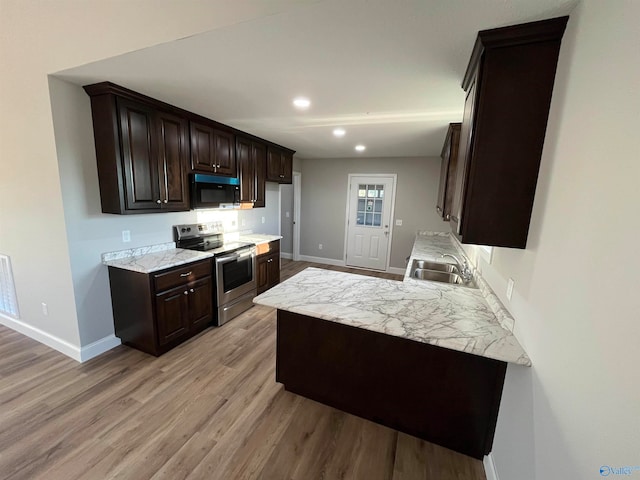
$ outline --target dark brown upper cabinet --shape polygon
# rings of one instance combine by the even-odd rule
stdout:
[[[104,84],[97,84],[85,87],[91,99],[94,132],[102,211],[106,213],[125,214],[189,210],[188,183],[186,177],[186,167],[189,156],[188,133],[188,119],[164,110],[142,99],[134,98]]]
[[[234,135],[230,132],[217,128],[214,123],[210,123],[191,121],[190,126],[191,150],[191,171],[198,173],[207,173],[225,176],[235,177],[236,173],[236,161]]]
[[[462,85],[466,93],[466,99],[460,137],[454,197],[450,219],[452,230],[464,243],[519,248],[526,248],[527,238],[561,41],[569,17],[551,19],[479,32]]]
[[[266,159],[267,146],[261,142],[253,141],[247,137],[236,136],[236,155],[238,170],[238,176],[240,183],[240,201],[244,203],[252,203],[254,208],[265,206],[265,181]]]
[[[252,202],[254,207],[264,207],[268,151],[271,167],[271,180],[281,183],[291,183],[293,151],[220,123],[109,82],[102,82],[83,87],[91,99],[91,104],[102,209],[104,213],[126,214],[189,210],[189,172],[204,173],[233,177],[240,176],[243,202]],[[242,158],[236,162],[236,155]]]
[[[293,151],[273,146],[270,145],[267,150],[267,173],[266,177],[268,181],[270,181],[287,184],[292,184],[292,173]]]
[[[461,123],[450,123],[441,154],[441,168],[438,198],[436,208],[438,213],[445,221],[449,221],[455,187],[456,171]]]

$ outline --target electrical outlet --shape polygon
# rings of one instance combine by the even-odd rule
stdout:
[[[323,244],[319,244],[318,247],[319,250],[322,250],[323,248]]]
[[[514,280],[511,278],[510,277],[507,284],[507,288],[506,295],[508,300],[511,300],[514,287]]]
[[[263,224],[267,223],[266,222],[266,219],[263,215],[261,218],[262,225]]]
[[[43,315],[48,316],[49,312],[48,311],[48,305],[44,302],[41,303],[42,311]]]
[[[395,224],[397,226],[402,226],[403,222],[403,220],[401,219],[396,219]]]
[[[123,243],[127,243],[131,241],[131,237],[130,232],[129,230],[123,230],[122,233],[122,241]]]
[[[285,212],[285,217],[288,218],[290,217],[290,212],[288,211]]]

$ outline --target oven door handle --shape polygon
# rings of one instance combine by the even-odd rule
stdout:
[[[217,265],[221,265],[232,262],[237,260],[241,257],[240,256],[236,254],[232,254],[234,255],[227,255],[215,258]]]

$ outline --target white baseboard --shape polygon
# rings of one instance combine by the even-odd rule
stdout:
[[[393,267],[388,267],[387,269],[387,273],[391,273],[395,274],[404,275],[406,271],[406,269],[405,268]]]
[[[485,471],[485,475],[487,480],[499,480],[492,455],[490,454],[483,457],[483,463]]]
[[[344,260],[340,260],[321,257],[317,257],[304,255],[301,255],[300,258],[301,261],[305,261],[330,265],[339,266],[345,266]]]
[[[89,360],[121,344],[121,339],[112,334],[88,345],[82,347],[80,353],[80,362],[84,362]]]
[[[0,314],[0,324],[12,329],[49,347],[79,362],[83,362],[88,360],[115,347],[121,343],[120,339],[111,335],[86,346],[80,347],[70,343],[38,328],[28,324],[20,320],[14,319]]]
[[[300,255],[300,261],[306,261],[310,262],[330,265],[337,266],[347,267],[344,260],[340,260],[321,257],[317,257],[304,255]],[[395,267],[388,267],[386,272],[389,273],[404,275],[406,271],[406,269]],[[285,254],[280,253],[283,258],[293,258],[291,257],[285,257]],[[364,268],[365,271],[369,269]]]
[[[293,255],[292,253],[280,252],[280,254],[281,258],[288,259],[293,259]]]

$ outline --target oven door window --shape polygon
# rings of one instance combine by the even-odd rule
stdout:
[[[239,257],[237,261],[233,261],[222,264],[222,279],[224,287],[224,292],[228,292],[240,286],[253,280],[253,265],[252,258],[249,254],[243,257]]]

